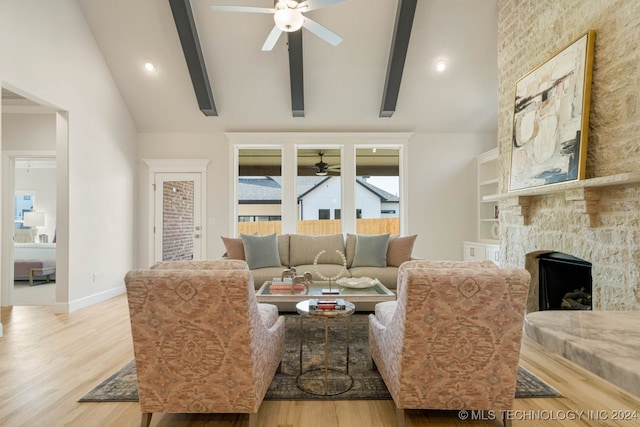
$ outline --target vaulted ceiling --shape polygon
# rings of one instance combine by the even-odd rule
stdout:
[[[282,35],[272,51],[263,52],[261,48],[274,23],[271,15],[212,11],[210,5],[236,5],[273,8],[273,0],[180,0],[192,14],[206,71],[202,78],[209,83],[217,115],[204,115],[198,103],[169,0],[77,0],[139,130],[143,132],[314,131],[404,131],[427,132],[495,132],[497,125],[497,77],[496,0],[418,0],[395,105],[384,108],[385,91],[398,13],[401,4],[412,4],[410,0],[350,0],[306,13],[308,17],[339,34],[344,40],[336,47],[303,29],[297,36],[299,47]],[[303,96],[303,104],[295,104],[296,94],[291,85],[299,71],[290,71],[292,49],[303,52],[298,59],[304,80],[296,85]],[[444,73],[435,72],[434,63],[439,59],[446,59],[450,68]],[[144,62],[152,62],[158,69],[152,73],[145,71]]]

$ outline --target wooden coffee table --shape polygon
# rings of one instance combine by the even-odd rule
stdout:
[[[271,281],[266,281],[256,292],[257,301],[261,303],[269,303],[277,305],[280,311],[287,311],[296,312],[296,303],[313,298],[342,298],[354,303],[356,311],[373,311],[376,303],[387,301],[392,301],[396,300],[396,294],[381,284],[377,284],[371,287],[358,289],[339,286],[332,282],[331,288],[339,290],[339,294],[331,295],[327,296],[322,294],[323,289],[329,288],[329,283],[322,281],[315,281],[311,284],[303,291],[293,292],[285,291],[271,292],[269,288]]]

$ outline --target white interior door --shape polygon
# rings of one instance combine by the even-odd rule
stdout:
[[[154,261],[201,260],[204,252],[202,248],[203,242],[202,216],[201,209],[202,205],[201,182],[202,178],[200,173],[156,173],[154,183],[155,202],[154,235]]]

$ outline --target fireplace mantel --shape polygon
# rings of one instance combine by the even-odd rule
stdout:
[[[520,225],[529,225],[529,205],[533,197],[565,192],[565,199],[575,205],[575,210],[588,216],[591,227],[599,226],[598,211],[598,203],[601,188],[638,183],[640,182],[640,173],[625,173],[620,174],[554,184],[519,190],[499,194],[483,196],[483,201],[498,201],[514,215],[521,218]],[[504,211],[502,205],[500,211]]]

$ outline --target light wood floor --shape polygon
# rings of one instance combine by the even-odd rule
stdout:
[[[140,422],[138,403],[78,403],[77,399],[133,358],[128,312],[125,296],[120,296],[68,315],[53,314],[51,307],[24,307],[2,308],[4,335],[0,340],[0,427],[26,426],[137,426]],[[550,426],[612,426],[629,427],[640,425],[640,419],[622,421],[612,420],[621,410],[640,411],[640,400],[569,362],[548,352],[530,340],[524,339],[520,364],[559,390],[565,397],[559,398],[516,399],[513,425],[517,427]],[[379,427],[395,425],[395,410],[392,401],[336,401],[330,402],[264,401],[259,412],[259,427]],[[206,415],[154,414],[151,426],[175,426],[240,427],[248,426],[248,416],[235,414]],[[459,420],[458,412],[424,411],[408,411],[407,424],[414,427],[465,426],[500,426],[500,421],[478,420]],[[595,414],[609,419],[599,421],[593,420]],[[544,420],[532,420],[531,417],[548,418]]]

